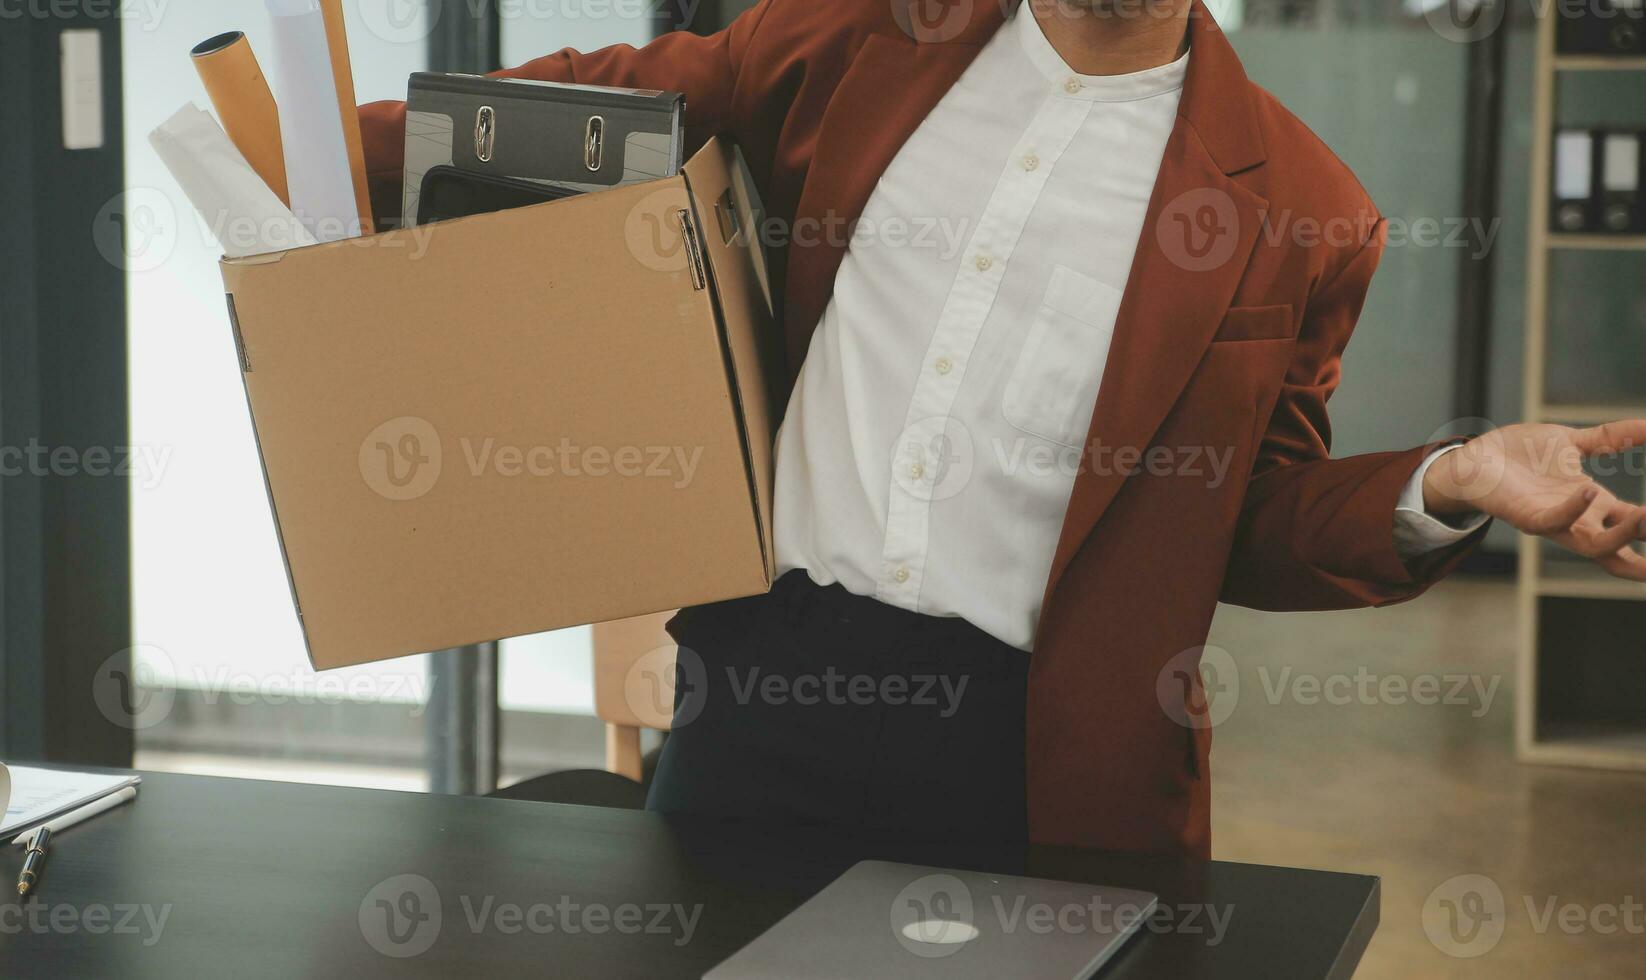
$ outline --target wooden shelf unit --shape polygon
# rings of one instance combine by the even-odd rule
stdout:
[[[1589,562],[1557,560],[1552,561],[1540,554],[1540,565],[1530,585],[1537,596],[1550,597],[1634,600],[1646,600],[1646,584],[1617,578]],[[1646,726],[1642,726],[1642,735],[1646,737]]]
[[[1527,420],[1575,425],[1593,425],[1628,418],[1646,418],[1646,404],[1593,403],[1589,404],[1547,404],[1527,407]]]
[[[1518,599],[1520,642],[1517,659],[1516,756],[1525,763],[1646,771],[1646,718],[1637,723],[1611,719],[1573,720],[1570,705],[1561,706],[1558,719],[1540,712],[1540,616],[1546,602],[1618,602],[1620,613],[1633,611],[1632,604],[1646,601],[1646,585],[1615,579],[1587,563],[1549,559],[1538,538],[1521,537]],[[1646,71],[1646,57],[1562,55],[1555,51],[1555,17],[1540,17],[1534,73],[1533,148],[1528,256],[1524,418],[1530,421],[1594,424],[1619,418],[1646,417],[1646,393],[1641,404],[1552,404],[1545,401],[1545,374],[1549,347],[1550,259],[1556,250],[1646,251],[1646,234],[1567,234],[1551,232],[1549,199],[1559,77],[1564,72]],[[1646,657],[1646,637],[1640,637],[1641,655]]]
[[[1578,55],[1552,55],[1552,64],[1555,71],[1560,72],[1583,71],[1615,71],[1646,70],[1646,56]],[[1550,18],[1544,18],[1546,23]]]
[[[1547,235],[1548,247],[1555,250],[1605,250],[1625,251],[1646,250],[1646,235],[1634,234],[1574,234],[1552,233]]]

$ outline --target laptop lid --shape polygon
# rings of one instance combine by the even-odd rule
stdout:
[[[901,980],[1021,977],[1031,980],[1083,980],[1102,967],[1155,910],[1156,895],[1120,888],[863,860],[785,918],[705,975],[705,980],[813,980],[872,977]]]

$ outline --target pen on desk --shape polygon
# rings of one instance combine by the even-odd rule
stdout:
[[[137,786],[127,786],[116,792],[59,816],[17,839],[16,844],[26,849],[24,864],[17,883],[18,896],[26,896],[38,881],[47,853],[47,848],[53,834],[84,821],[135,798]]]
[[[27,849],[23,866],[18,879],[17,890],[19,897],[26,896],[38,880],[45,858],[52,832],[49,827],[43,826],[28,836],[26,843]]]

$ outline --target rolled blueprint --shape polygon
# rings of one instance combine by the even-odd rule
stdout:
[[[229,258],[253,255],[316,243],[314,237],[272,191],[208,113],[188,103],[148,135],[151,144],[200,215],[203,224]]]
[[[325,26],[332,71],[356,203],[360,218],[362,234],[371,234],[373,230],[370,198],[364,160],[362,140],[342,5],[342,0],[320,0]]]
[[[225,132],[255,170],[282,201],[289,203],[278,113],[274,99],[251,47],[243,32],[232,31],[204,40],[191,51],[192,60]]]
[[[280,111],[282,138],[291,209],[320,242],[360,235],[361,222],[352,179],[323,15],[317,0],[264,0],[272,19],[276,96]]]

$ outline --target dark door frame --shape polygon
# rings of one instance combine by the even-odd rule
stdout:
[[[145,205],[124,195],[121,96],[121,23],[107,5],[75,0],[31,9],[0,26],[0,239],[0,484],[0,755],[8,760],[124,766],[132,762],[133,730],[122,705],[131,705],[131,558],[128,483],[118,465],[128,446],[126,268],[129,263],[126,212]],[[60,45],[64,30],[95,30],[100,45],[102,146],[71,150],[64,147]]]
[[[429,792],[455,794],[485,794],[495,789],[500,771],[499,749],[501,712],[498,699],[499,643],[493,642],[432,652],[427,659],[431,683],[425,725]],[[428,14],[435,22],[427,40],[428,71],[484,73],[500,68],[501,24],[496,0],[430,0]]]

